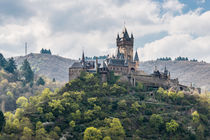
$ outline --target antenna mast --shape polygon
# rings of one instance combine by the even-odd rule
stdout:
[[[25,42],[25,57],[27,54],[27,42]]]

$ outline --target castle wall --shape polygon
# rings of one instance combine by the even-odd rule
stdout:
[[[171,81],[169,80],[167,80],[156,77],[149,75],[136,75],[134,76],[136,81],[136,82],[140,82],[146,86],[161,87],[166,87],[164,88],[170,87]]]
[[[118,66],[114,65],[116,66],[111,66],[113,65],[109,66],[108,67],[109,70],[114,72],[115,74],[119,75],[120,73],[120,75],[124,74],[128,74],[128,67]]]
[[[73,80],[77,78],[78,78],[83,70],[84,69],[81,69],[77,68],[79,69],[69,68],[69,81]]]

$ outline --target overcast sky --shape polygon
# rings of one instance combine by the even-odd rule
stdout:
[[[179,56],[183,56],[200,60],[204,60],[210,62],[210,0],[0,0],[0,51],[6,57],[24,55],[24,42],[28,42],[28,52],[38,53],[42,48],[51,49],[52,53],[58,55],[70,58],[77,59],[81,56],[82,48],[88,56],[113,54],[116,47],[116,35],[122,31],[125,22],[128,32],[134,34],[135,42],[134,50],[138,49],[139,56],[141,61],[155,59],[158,57],[164,57],[168,56],[173,58]]]

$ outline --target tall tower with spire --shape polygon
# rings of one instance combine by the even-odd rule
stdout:
[[[119,33],[117,36],[116,43],[120,53],[124,54],[124,59],[128,61],[133,62],[133,51],[134,39],[133,34],[131,34],[131,38],[129,35],[125,26],[120,36]]]

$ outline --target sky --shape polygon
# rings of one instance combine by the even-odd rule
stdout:
[[[0,53],[7,57],[24,55],[25,51],[24,44],[28,42],[28,53],[39,53],[41,48],[50,49],[53,54],[74,59],[78,59],[81,55],[83,49],[87,56],[112,55],[116,52],[116,41],[117,33],[121,33],[125,25],[130,35],[132,32],[135,38],[134,43],[134,49],[138,51],[140,61],[153,60],[162,57],[170,57],[174,58],[180,56],[202,60],[210,62],[210,0],[17,0],[0,0]]]

